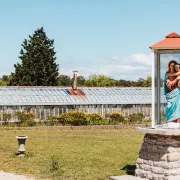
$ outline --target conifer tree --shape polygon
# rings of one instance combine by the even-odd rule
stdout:
[[[11,73],[12,77],[10,81],[9,85],[28,86],[54,86],[58,85],[58,77],[59,73],[58,72],[59,68],[55,61],[56,61],[55,53],[53,45],[54,44],[54,40],[48,39],[44,30],[42,26],[41,28],[37,29],[32,36],[29,36],[29,40],[25,39],[22,45],[22,50],[21,48],[19,59],[20,57],[21,62],[14,65],[15,69],[15,73]]]

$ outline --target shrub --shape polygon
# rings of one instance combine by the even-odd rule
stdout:
[[[142,122],[145,117],[146,116],[142,113],[132,113],[134,114],[130,114],[128,117],[128,122],[131,123],[142,123]]]
[[[71,125],[76,125],[74,126],[79,125],[87,125],[88,123],[86,113],[82,111],[73,111],[69,113],[69,114],[71,118],[71,123],[70,121]]]
[[[4,113],[3,112],[2,117],[3,124],[7,124],[8,122],[11,118],[11,114],[9,113]]]
[[[60,157],[59,157],[56,155],[52,155],[50,160],[49,163],[49,168],[45,170],[49,170],[45,173],[49,172],[53,180],[54,179],[62,179],[58,177],[62,177],[62,176],[64,172],[60,163]]]
[[[49,116],[47,120],[43,122],[46,124],[44,125],[53,126],[58,124],[58,120],[56,119],[60,116]]]
[[[31,112],[16,112],[16,115],[20,123],[24,122],[28,120],[36,118],[35,117],[35,113]]]
[[[52,171],[59,170],[60,166],[59,165],[59,158],[57,156],[53,155],[51,157],[51,166],[50,170]]]
[[[90,113],[92,114],[88,114],[86,115],[87,119],[87,122],[88,120],[89,124],[93,125],[97,125],[106,124],[105,118],[101,115],[97,113]]]
[[[67,125],[70,121],[70,117],[69,113],[65,113],[67,112],[63,113],[59,116],[55,116],[54,119],[57,119],[58,122],[64,126],[65,125]]]
[[[80,111],[72,111],[70,112],[62,113],[58,118],[59,123],[64,124],[77,125],[86,125],[88,124],[87,117],[85,113],[86,112]]]
[[[110,113],[109,114],[108,112],[107,117],[110,121],[109,120],[110,124],[114,124],[125,123],[125,115],[123,113],[119,112],[112,112]]]
[[[32,127],[37,125],[37,122],[35,120],[29,119],[27,120],[22,123],[21,122],[21,127]]]

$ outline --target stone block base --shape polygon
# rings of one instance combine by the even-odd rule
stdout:
[[[137,177],[146,178],[152,180],[180,180],[180,136],[167,135],[151,134],[145,134],[143,143],[136,164],[136,169],[135,173]]]

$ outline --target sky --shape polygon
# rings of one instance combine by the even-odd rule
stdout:
[[[38,28],[43,26],[45,31],[50,39],[54,39],[54,45],[60,74],[72,76],[74,70],[78,70],[78,74],[87,78],[90,74],[102,74],[117,79],[136,80],[140,78],[145,78],[151,75],[151,64],[153,56],[149,47],[163,39],[172,32],[180,33],[180,25],[179,21],[180,13],[180,0],[171,1],[167,0],[127,0],[125,1],[117,0],[30,0],[32,1],[18,0],[14,1],[10,0],[0,0],[0,21],[1,25],[0,32],[1,37],[0,60],[0,76],[9,74],[14,71],[14,64],[21,61],[18,58],[22,42]],[[176,56],[178,61],[180,56]]]

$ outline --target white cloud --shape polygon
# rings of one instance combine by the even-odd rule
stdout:
[[[74,70],[78,70],[78,75],[84,76],[86,79],[89,75],[93,74],[97,74],[98,75],[102,74],[108,76],[110,76],[116,79],[136,80],[139,78],[146,78],[147,76],[151,76],[151,70],[152,66],[151,66],[153,59],[153,53],[148,54],[148,55],[140,53],[131,56],[125,57],[114,56],[109,58],[104,58],[96,59],[88,63],[87,66],[69,69],[65,68],[60,69],[60,74],[66,74],[72,77],[73,73],[72,71]],[[168,66],[168,62],[173,59],[180,63],[180,58],[179,56],[167,55],[162,55],[161,60],[161,65],[162,77],[166,71]]]
[[[97,59],[93,60],[93,63],[102,64],[116,64],[125,66],[126,65],[136,66],[139,65],[147,66],[151,66],[151,62],[153,57],[153,53],[152,53],[148,55],[143,54],[141,53],[137,53],[139,54],[135,54],[131,56],[126,57],[122,57],[114,56],[109,58],[105,58]]]

